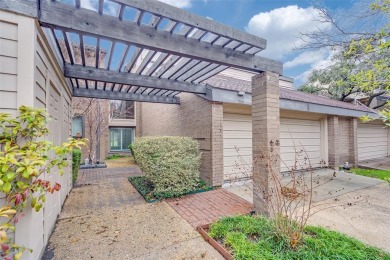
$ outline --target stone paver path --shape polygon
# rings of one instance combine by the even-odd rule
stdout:
[[[253,208],[252,204],[234,194],[223,189],[218,189],[212,191],[190,195],[182,198],[169,200],[167,201],[169,205],[195,228],[200,225],[210,223],[222,217],[249,213]]]
[[[133,175],[139,175],[140,171],[136,167],[126,168],[84,170],[79,173],[79,179],[64,205],[64,209],[59,218],[42,260],[59,259],[63,260],[70,259],[160,259],[223,259],[221,255],[210,246],[190,225],[165,202],[149,204],[138,194],[132,185],[128,182],[127,177]]]

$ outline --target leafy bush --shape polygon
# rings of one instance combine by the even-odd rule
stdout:
[[[79,167],[80,169],[81,155],[81,151],[78,149],[74,149],[72,152],[72,179],[73,183],[75,183],[77,179],[78,175]]]
[[[46,140],[46,137],[50,134],[47,125],[49,116],[44,109],[39,109],[23,106],[18,109],[18,115],[15,117],[9,114],[0,113],[0,191],[5,199],[5,203],[0,208],[0,238],[1,246],[0,251],[1,259],[19,259],[23,253],[28,248],[14,244],[13,239],[7,235],[16,230],[12,223],[17,223],[18,219],[24,215],[23,211],[29,205],[38,212],[41,210],[46,200],[46,196],[62,189],[60,183],[53,183],[44,179],[53,169],[61,175],[64,173],[64,168],[67,167],[70,161],[66,160],[74,148],[80,149],[80,145],[84,145],[85,141],[71,138],[60,145],[56,145]],[[22,234],[24,226],[20,226]]]
[[[133,149],[134,145],[132,142],[129,146],[130,151],[133,156],[134,156],[134,150]]]
[[[200,152],[197,141],[187,137],[144,137],[136,139],[133,148],[134,156],[141,169],[154,186],[154,194],[168,194],[171,196],[179,196],[184,194],[197,188],[199,183]]]

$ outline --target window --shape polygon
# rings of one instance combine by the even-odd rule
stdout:
[[[111,100],[110,103],[111,108],[112,118],[119,119],[134,119],[134,101],[127,101],[115,100]]]
[[[84,137],[84,117],[82,116],[77,116],[72,119],[72,136],[75,137]]]
[[[129,145],[134,142],[133,141],[134,137],[134,128],[110,128],[110,150],[113,151],[129,151]]]

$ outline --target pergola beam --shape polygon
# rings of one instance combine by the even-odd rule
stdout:
[[[4,0],[0,1],[0,9],[7,10],[12,12],[16,12],[30,17],[37,17],[38,15],[38,1],[36,0],[7,0],[3,1]]]
[[[188,26],[194,27],[206,31],[228,38],[235,40],[241,41],[246,43],[257,47],[261,49],[265,49],[267,42],[265,39],[249,34],[225,25],[197,15],[193,14],[181,9],[172,6],[159,1],[149,0],[113,0],[111,1],[126,5],[142,10],[149,12],[155,15],[162,16],[175,21],[178,21]]]
[[[174,97],[147,95],[138,94],[121,92],[117,91],[107,91],[96,89],[92,89],[74,88],[73,92],[73,96],[76,97],[99,98],[98,99],[122,100],[131,101],[146,102],[157,103],[180,104],[180,100],[178,97]]]
[[[161,78],[157,79],[153,77],[123,72],[111,71],[103,69],[99,69],[90,67],[85,67],[78,65],[72,65],[66,64],[65,66],[64,73],[65,77],[80,79],[110,83],[139,86],[143,87],[160,89],[201,94],[206,94],[206,87],[203,85],[199,85],[183,82],[170,80]]]
[[[153,27],[126,21],[121,21],[116,17],[105,15],[99,15],[97,12],[81,8],[77,9],[69,5],[48,0],[42,0],[39,20],[43,26],[51,28],[75,32],[85,35],[104,38],[117,42],[132,43],[144,48],[150,49],[189,58],[201,60],[228,66],[257,72],[262,71],[269,71],[282,74],[282,63],[277,61],[257,56],[250,55],[204,42],[178,35],[171,34],[170,32],[157,30]],[[156,1],[146,1],[150,4],[149,8],[161,4]],[[192,20],[187,17],[182,17],[183,20]],[[144,1],[133,1],[136,3],[141,3]],[[245,36],[250,34],[240,32]],[[244,39],[239,39],[243,42],[248,42]]]

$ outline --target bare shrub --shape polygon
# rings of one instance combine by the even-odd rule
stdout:
[[[235,167],[236,170],[239,174],[231,182],[241,179],[253,179],[253,175],[263,176],[255,179],[260,180],[260,185],[256,185],[256,198],[268,213],[267,215],[273,218],[276,235],[283,239],[288,239],[292,248],[297,248],[301,241],[302,235],[310,217],[320,211],[331,207],[344,206],[350,206],[367,199],[362,197],[354,198],[352,202],[340,202],[337,198],[331,202],[327,201],[320,203],[314,203],[313,196],[329,196],[341,190],[326,190],[324,194],[319,194],[318,188],[332,181],[336,178],[336,171],[330,176],[321,176],[316,174],[307,152],[303,146],[294,145],[295,151],[295,160],[292,166],[284,162],[279,153],[278,146],[281,144],[277,141],[270,141],[268,151],[263,152],[253,158],[253,164],[246,161],[244,157],[240,155],[240,150],[236,148],[238,156]],[[265,166],[261,169],[253,167],[256,163]],[[280,172],[279,165],[283,165],[286,171]],[[319,167],[325,167],[326,163],[322,160]],[[268,172],[268,178],[265,176]]]

